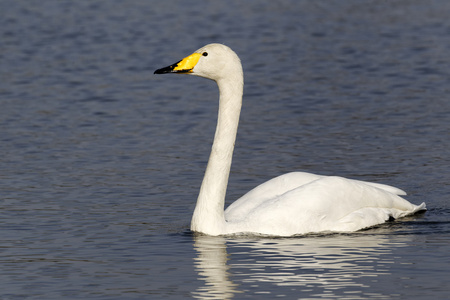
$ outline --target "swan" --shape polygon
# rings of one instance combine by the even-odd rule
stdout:
[[[217,125],[209,159],[191,221],[191,231],[209,235],[255,234],[273,236],[289,236],[321,232],[351,232],[383,223],[390,219],[403,217],[426,209],[425,202],[417,206],[400,197],[407,194],[400,189],[382,184],[360,181],[334,176],[324,176],[301,172],[288,173],[274,178],[256,187],[237,200],[224,210],[225,198],[239,120],[243,93],[243,69],[239,58],[235,52],[225,45],[215,43],[204,46],[175,64],[156,70],[154,74],[172,73],[194,75],[213,80],[217,83],[220,92]]]

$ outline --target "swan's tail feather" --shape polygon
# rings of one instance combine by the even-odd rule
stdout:
[[[417,206],[416,205],[414,209],[411,213],[411,215],[418,213],[421,213],[426,211],[427,210],[425,202],[421,203],[421,204]]]

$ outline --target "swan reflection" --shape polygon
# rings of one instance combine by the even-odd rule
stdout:
[[[194,293],[194,297],[198,298],[219,299],[231,299],[237,293],[244,292],[252,289],[262,294],[266,293],[275,296],[276,291],[288,291],[297,295],[321,297],[352,296],[352,298],[364,297],[364,290],[381,277],[389,278],[390,270],[395,258],[391,253],[394,248],[406,246],[408,242],[408,236],[395,236],[395,244],[388,235],[362,234],[318,236],[295,238],[262,238],[194,236],[194,246],[197,253],[195,264],[199,277],[205,284]],[[375,293],[372,289],[370,297],[389,298],[388,291],[381,293]]]
[[[218,299],[228,299],[232,298],[234,294],[238,292],[236,288],[238,286],[229,279],[229,267],[227,264],[228,256],[224,237],[218,236],[194,236],[195,244],[195,248],[197,252],[197,258],[194,258],[197,271],[200,278],[205,281],[205,286],[198,289],[194,296],[199,296],[199,298]]]

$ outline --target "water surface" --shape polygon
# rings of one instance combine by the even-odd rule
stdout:
[[[448,297],[449,284],[450,104],[449,100],[450,4],[446,1],[235,1],[209,2],[187,1],[0,1],[0,293],[2,299],[155,299],[211,298],[224,299],[324,298],[355,299],[442,299]],[[427,202],[427,213],[353,234],[311,235],[296,238],[228,237],[194,236],[187,230],[209,153],[217,115],[217,88],[212,81],[186,76],[155,76],[153,70],[171,64],[211,41],[227,44],[241,56],[245,74],[244,102],[227,197],[227,205],[258,184],[283,173],[296,170],[390,184],[408,191],[408,200],[416,204]]]

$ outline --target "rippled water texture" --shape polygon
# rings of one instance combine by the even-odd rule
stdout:
[[[449,296],[450,136],[450,1],[424,1],[172,1],[0,1],[0,299],[172,299],[195,298],[237,299],[312,298],[367,299],[443,299]],[[241,57],[245,74],[244,102],[227,197],[227,205],[258,184],[283,173],[296,170],[328,175],[336,175],[394,185],[407,191],[409,202],[427,202],[427,213],[351,234],[311,235],[296,238],[230,237],[194,236],[187,230],[209,153],[216,121],[218,92],[214,82],[187,76],[155,76],[152,71],[171,64],[210,42],[221,42],[233,48]]]

